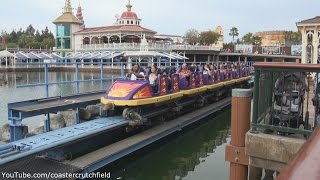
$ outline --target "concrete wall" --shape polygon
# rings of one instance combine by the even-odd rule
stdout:
[[[256,134],[248,132],[246,135],[246,152],[249,157],[249,162],[250,166],[253,166],[275,171],[280,172],[291,159],[293,159],[304,143],[306,139],[294,137],[289,137],[274,135],[260,133]]]

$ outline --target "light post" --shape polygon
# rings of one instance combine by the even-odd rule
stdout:
[[[258,51],[258,47],[259,41],[255,40],[255,42],[254,42],[257,54],[260,53]]]

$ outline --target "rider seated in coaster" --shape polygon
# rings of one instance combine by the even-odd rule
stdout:
[[[157,92],[157,83],[158,73],[158,69],[156,65],[153,65],[151,68],[150,73],[148,77],[148,80],[151,87],[154,93]]]
[[[168,72],[166,71],[168,70],[164,70],[162,73],[162,75],[166,75],[168,78],[168,88],[170,91],[171,87],[171,77],[170,77]]]
[[[140,66],[137,64],[135,64],[131,70],[129,70],[126,76],[127,77],[131,79],[129,80],[137,80],[138,78],[140,79],[145,78],[144,72],[140,72]]]
[[[226,75],[225,65],[224,64],[220,64],[220,70],[219,68],[220,72],[220,81],[222,81],[226,80],[227,76]]]
[[[191,72],[188,68],[187,64],[185,63],[184,63],[181,68],[181,69],[176,72],[180,75],[178,76],[186,77],[186,78],[190,77]]]
[[[211,70],[208,64],[205,64],[202,72],[203,72],[203,75],[207,75],[211,76]]]

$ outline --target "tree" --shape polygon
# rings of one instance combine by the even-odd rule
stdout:
[[[217,42],[219,38],[219,34],[213,31],[209,31],[211,30],[207,31],[201,32],[200,37],[200,41],[202,45],[209,45],[213,44]]]
[[[223,45],[223,49],[226,50],[234,51],[234,48],[235,46],[233,42],[229,42],[231,43],[224,43]]]
[[[30,35],[24,34],[20,37],[20,38],[18,43],[19,47],[24,48],[28,48],[27,44],[28,44],[33,41],[33,39]]]
[[[252,44],[255,45],[259,45],[259,47],[262,43],[262,38],[258,36],[252,36]]]
[[[43,39],[50,38],[54,38],[53,34],[49,31],[48,27],[46,27],[45,30],[42,30],[41,38]]]
[[[242,38],[243,42],[246,44],[252,44],[252,40],[253,34],[252,33],[249,33],[245,34]]]
[[[200,39],[200,33],[195,29],[189,29],[185,34],[185,39],[188,44],[192,44],[193,45],[197,43],[199,43]]]
[[[18,46],[18,44],[14,43],[7,43],[7,48],[17,48]]]
[[[302,39],[302,36],[300,32],[299,31],[297,32],[290,31],[287,31],[283,32],[286,43],[287,45],[288,41],[290,45],[290,43],[293,44],[297,44],[301,43]]]
[[[245,34],[242,38],[242,39],[245,44],[260,45],[262,44],[262,38],[258,36],[254,36],[252,33],[249,33]]]
[[[42,43],[42,48],[49,48],[47,49],[54,47],[55,45],[55,40],[50,38],[47,38],[43,40]]]
[[[15,31],[14,29],[10,34],[9,36],[10,38],[9,37],[8,42],[15,43],[19,42],[18,41],[18,36],[16,32]]]
[[[44,30],[38,31],[40,30],[35,30],[32,25],[29,25],[24,32],[21,27],[18,31],[13,30],[10,34],[5,33],[5,35],[7,42],[9,48],[15,48],[19,47],[24,48],[41,48],[39,47],[46,48],[51,48],[55,46],[55,41],[54,36],[49,30],[47,26]],[[0,43],[1,41],[2,36],[1,38],[0,39]],[[0,36],[4,35],[0,34]]]
[[[35,36],[35,41],[39,41],[39,42],[43,40],[41,37],[41,36],[38,30],[37,29]]]
[[[235,27],[233,27],[230,29],[229,36],[232,36],[234,42],[234,38],[239,36],[239,33],[237,28]]]
[[[34,37],[35,30],[31,24],[27,27],[27,28],[25,32],[27,35]]]

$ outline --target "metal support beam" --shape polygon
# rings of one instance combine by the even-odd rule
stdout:
[[[23,134],[22,117],[20,112],[18,116],[19,117],[13,117],[13,114],[11,110],[10,112],[9,118],[10,124],[10,140],[11,142],[16,141],[22,139],[23,139]]]
[[[75,79],[76,83],[76,94],[79,94],[80,85],[79,82],[79,65],[77,64],[75,65],[76,67]]]
[[[75,119],[75,124],[80,124],[80,108],[78,107],[76,108]]]
[[[48,84],[49,82],[48,83],[49,79],[48,75],[49,77],[48,72],[48,64],[45,64],[45,93],[47,94],[45,94],[48,99],[49,95],[49,86]]]
[[[258,113],[259,94],[259,90],[260,84],[259,86],[260,76],[260,70],[258,70],[260,69],[256,70],[255,74],[254,85],[254,91],[253,104],[253,108],[252,125],[252,133],[257,133],[257,128],[256,124],[257,126],[258,116],[259,116]]]
[[[100,90],[104,90],[104,66],[105,65],[101,64],[100,71]]]
[[[50,126],[50,114],[46,114],[46,117],[44,125],[44,132],[50,132],[51,127]]]
[[[121,70],[121,77],[124,77],[124,66],[122,62],[120,64],[121,68],[120,66]]]

